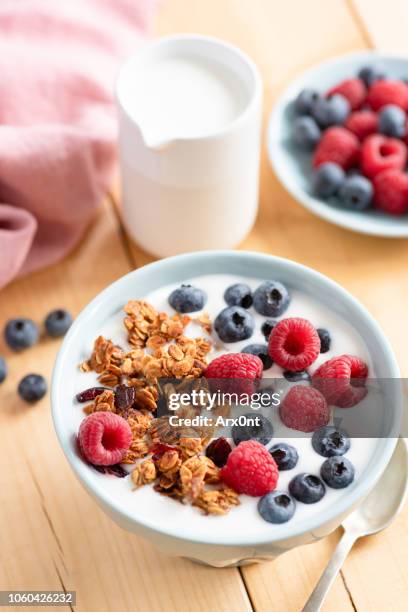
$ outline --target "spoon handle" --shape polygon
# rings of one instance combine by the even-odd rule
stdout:
[[[330,560],[316,586],[303,609],[302,612],[317,612],[320,610],[326,596],[353,545],[357,538],[356,535],[345,530]]]

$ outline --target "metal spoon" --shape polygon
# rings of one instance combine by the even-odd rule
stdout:
[[[400,438],[387,468],[374,488],[355,511],[354,511],[343,521],[342,525],[344,532],[325,570],[305,606],[302,612],[319,612],[327,594],[354,543],[358,538],[376,533],[387,527],[393,520],[403,504],[407,493],[408,477],[408,454],[406,442]]]

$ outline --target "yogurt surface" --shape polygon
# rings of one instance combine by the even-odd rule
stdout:
[[[173,528],[183,534],[183,527],[188,523],[189,531],[214,541],[226,532],[239,533],[245,530],[247,538],[267,539],[284,530],[286,525],[277,525],[265,522],[257,512],[258,498],[240,495],[241,505],[233,508],[226,516],[204,516],[197,507],[185,505],[159,494],[149,484],[133,492],[130,478],[122,479],[96,473],[95,477],[99,479],[109,494],[126,507],[127,512],[136,518],[156,525],[172,523]],[[359,356],[369,365],[369,376],[374,376],[371,360],[363,340],[349,323],[335,315],[315,299],[295,291],[291,291],[291,303],[280,319],[290,317],[302,317],[307,319],[317,328],[329,329],[332,339],[330,351],[320,355],[310,369],[310,374],[322,363],[333,357],[346,353]],[[295,523],[299,528],[311,517],[321,517],[322,521],[328,509],[337,503],[343,496],[347,496],[364,474],[374,454],[377,442],[376,438],[351,438],[351,448],[346,455],[355,467],[355,481],[344,490],[336,490],[326,487],[326,493],[321,501],[309,505],[297,502],[296,511],[290,522],[291,526]],[[311,435],[293,431],[283,426],[276,407],[267,413],[274,426],[274,436],[269,446],[284,441],[296,447],[300,459],[294,469],[280,472],[277,489],[287,491],[290,480],[297,474],[303,472],[319,475],[321,465],[325,459],[314,451],[311,444]],[[243,282],[255,290],[261,280],[220,274],[187,279],[182,282],[201,288],[207,295],[207,301],[203,310],[209,314],[212,321],[226,305],[223,296],[225,289],[234,283]],[[250,312],[255,319],[255,330],[250,339],[235,343],[223,344],[213,330],[212,339],[214,348],[208,357],[209,361],[220,354],[227,352],[240,352],[246,345],[254,343],[266,343],[260,328],[266,318],[251,308]],[[106,321],[98,332],[126,349],[128,345],[123,320],[124,312],[120,311]],[[173,314],[173,310],[168,303],[168,298],[172,290],[178,287],[180,283],[162,287],[143,297],[158,310]],[[75,392],[97,384],[95,373],[82,373],[78,371],[75,376]],[[270,369],[264,371],[264,378],[276,378],[277,391],[283,391],[282,369],[275,364]],[[191,337],[205,335],[202,329],[197,323],[190,323],[184,334]],[[84,417],[81,404],[74,404],[74,421],[77,428]],[[84,359],[90,354],[92,348],[87,337],[83,347]],[[365,410],[369,396],[350,411]],[[289,383],[285,383],[284,387],[289,388]],[[201,313],[191,313],[195,316]]]

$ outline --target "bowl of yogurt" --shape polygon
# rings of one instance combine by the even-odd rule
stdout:
[[[329,331],[330,342],[321,334],[324,351],[315,356],[305,375],[311,377],[331,359],[345,355],[356,355],[367,367],[369,380],[377,382],[395,380],[400,376],[396,360],[385,336],[371,315],[345,290],[325,276],[292,261],[258,253],[217,251],[181,255],[159,261],[129,273],[99,294],[80,314],[65,338],[56,361],[52,383],[52,411],[56,432],[66,457],[79,480],[103,510],[119,525],[150,540],[162,551],[219,567],[270,559],[296,546],[314,541],[332,532],[372,488],[386,467],[397,441],[402,403],[401,396],[393,385],[385,385],[383,404],[388,406],[385,432],[368,429],[364,432],[357,429],[350,436],[346,457],[355,471],[353,480],[347,487],[339,489],[323,483],[324,495],[317,504],[296,500],[296,509],[290,520],[279,524],[264,519],[258,508],[259,498],[245,494],[238,495],[239,503],[219,515],[203,511],[203,504],[182,503],[168,495],[159,494],[157,485],[147,484],[136,489],[130,473],[136,467],[127,461],[122,467],[123,478],[93,468],[78,451],[78,431],[85,419],[84,406],[74,398],[84,390],[102,385],[115,391],[121,379],[110,380],[97,364],[102,362],[106,347],[99,338],[108,339],[124,353],[143,350],[143,326],[132,327],[130,320],[137,305],[159,314],[167,330],[173,325],[183,325],[183,342],[200,344],[202,352],[196,364],[199,378],[205,371],[205,365],[224,355],[245,352],[249,345],[266,346],[268,316],[263,312],[261,288],[265,282],[279,283],[287,292],[282,312],[275,310],[275,324],[301,317],[317,329]],[[277,488],[288,496],[293,488],[292,481],[297,475],[308,474],[319,476],[325,457],[314,449],[313,432],[295,431],[283,423],[278,408],[269,413],[273,431],[264,447],[272,453],[272,445],[286,443],[295,448],[298,457],[293,469],[279,470]],[[226,290],[238,284],[248,286],[252,299],[244,303],[249,324],[240,339],[220,332],[219,316],[225,309],[236,308],[226,302]],[[274,382],[274,389],[282,398],[292,386],[306,382],[294,379],[277,362],[271,363],[264,358],[261,381]],[[359,414],[371,414],[371,420],[378,422],[370,390],[358,405],[349,409],[338,409],[349,432]],[[178,312],[177,292],[185,285],[198,289],[198,301],[188,315]],[[98,371],[88,366],[81,370],[78,365],[88,362],[97,338],[99,343],[94,362]],[[149,458],[154,450],[146,448],[141,459],[134,457],[134,465]],[[118,376],[117,365],[109,372],[110,376]],[[146,343],[154,350],[156,340]],[[153,363],[150,356],[144,359],[145,364]],[[117,348],[108,349],[110,356]],[[233,451],[237,446],[230,440]]]

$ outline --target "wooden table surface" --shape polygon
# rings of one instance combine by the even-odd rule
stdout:
[[[59,342],[43,339],[37,348],[16,356],[0,345],[9,362],[10,376],[1,388],[0,430],[1,468],[0,589],[64,589],[77,591],[77,610],[83,612],[166,611],[300,611],[339,539],[340,531],[315,544],[292,551],[271,562],[239,569],[216,570],[159,554],[149,543],[121,530],[98,509],[74,477],[59,447],[52,427],[48,397],[35,407],[26,407],[16,396],[15,387],[22,374],[33,370],[49,377]],[[408,51],[408,2],[400,0],[164,0],[155,25],[156,34],[193,31],[218,36],[238,45],[252,56],[262,72],[265,88],[264,112],[265,122],[277,95],[301,70],[327,57],[372,47]],[[380,322],[395,349],[404,376],[408,376],[407,310],[408,304],[408,241],[372,238],[350,233],[319,220],[295,203],[275,178],[263,154],[260,211],[255,228],[239,248],[270,253],[299,261],[333,277],[358,297]],[[66,307],[76,314],[88,301],[113,280],[153,259],[127,240],[117,212],[118,196],[114,189],[104,203],[103,211],[89,230],[80,246],[61,263],[10,285],[0,293],[0,322],[17,315],[30,316],[39,321],[53,307]],[[408,611],[408,507],[388,530],[355,545],[324,606],[324,611]]]

